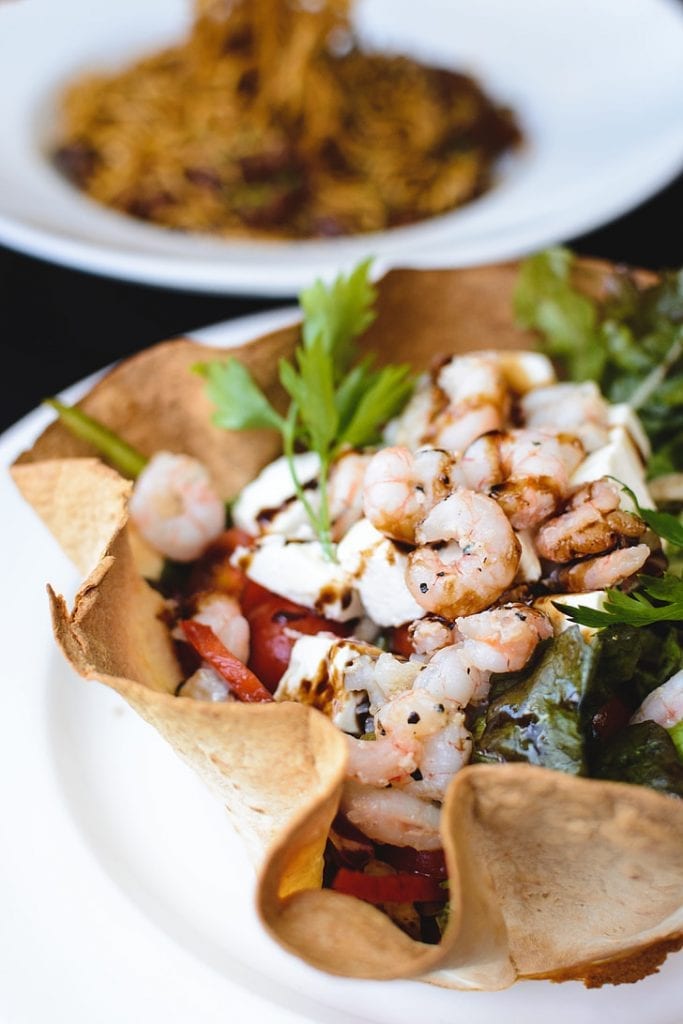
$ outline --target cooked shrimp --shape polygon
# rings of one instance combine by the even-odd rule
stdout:
[[[586,592],[614,587],[640,570],[652,552],[647,544],[639,544],[634,546],[618,549],[608,554],[586,559],[571,566],[565,566],[552,576],[553,580],[561,589],[576,593]]]
[[[650,693],[645,699],[631,718],[632,723],[641,722],[651,720],[667,729],[671,729],[683,720],[683,670],[679,670],[664,683]]]
[[[464,717],[458,703],[447,698],[436,700],[427,690],[419,688],[405,692],[386,703],[375,717],[376,740],[358,740],[349,736],[349,759],[346,774],[362,783],[380,786],[409,784],[411,780],[424,782],[420,795],[427,799],[442,799],[450,778],[469,761],[472,747],[471,737],[464,725]]]
[[[520,402],[520,409],[526,426],[532,428],[548,427],[573,434],[579,438],[588,453],[608,443],[608,404],[603,397],[597,384],[593,380],[580,383],[566,382],[533,389],[523,396]]]
[[[463,488],[459,489],[436,505],[415,532],[419,546],[409,555],[406,582],[416,601],[427,611],[452,619],[459,615],[479,612],[496,600],[514,580],[520,560],[520,545],[505,514],[493,499]]]
[[[416,655],[430,657],[439,650],[453,643],[453,634],[451,626],[443,619],[437,616],[425,615],[424,617],[411,623],[408,628],[408,632],[411,644]]]
[[[566,563],[585,556],[605,553],[618,546],[623,539],[637,539],[646,532],[646,524],[635,514],[620,510],[620,491],[610,480],[603,478],[581,487],[571,497],[564,512],[542,524],[536,536],[536,548],[541,557],[555,562]]]
[[[380,450],[373,456],[366,470],[363,491],[363,503],[365,514],[375,528],[392,539],[414,544],[416,528],[436,504],[453,490],[456,467],[453,457],[444,450],[425,448],[414,453],[404,447],[396,446]]]
[[[428,802],[397,789],[378,789],[373,786],[367,786],[348,780],[343,787],[340,809],[349,821],[370,838],[377,842],[400,846],[409,846],[419,850],[434,850],[442,848],[442,841],[439,831],[441,809]]]
[[[328,484],[328,497],[330,520],[332,524],[332,539],[338,542],[363,515],[363,491],[365,475],[372,456],[368,454],[349,451],[341,454],[331,466]]]
[[[248,621],[242,614],[240,606],[235,598],[219,593],[199,594],[196,601],[197,609],[192,619],[209,626],[230,652],[245,664],[249,660],[250,638],[250,629]]]
[[[426,688],[435,697],[446,697],[456,701],[463,709],[472,701],[477,702],[487,697],[490,675],[495,672],[518,671],[526,665],[540,640],[550,637],[553,632],[551,623],[542,613],[525,605],[515,604],[485,611],[479,614],[457,618],[454,629],[455,641],[435,654],[415,682],[416,687]]]
[[[460,712],[451,714],[448,724],[425,741],[417,770],[412,776],[410,781],[403,787],[404,791],[425,800],[443,801],[448,785],[455,774],[468,764],[471,758],[473,745],[471,733],[466,729],[464,715]]]
[[[490,431],[502,429],[508,411],[509,399],[507,384],[498,359],[490,354],[454,356],[440,368],[437,377],[437,386],[447,398],[447,406],[434,417],[425,437],[425,441],[452,451],[462,451],[476,438]]]
[[[515,529],[521,530],[536,526],[555,512],[570,489],[570,477],[585,455],[582,443],[574,436],[546,431],[521,429],[489,434],[473,442],[464,453],[459,463],[459,471],[468,487],[494,496],[506,513]]]
[[[461,639],[463,653],[468,660],[479,669],[495,673],[519,671],[526,665],[540,640],[547,639],[553,635],[552,625],[545,615],[539,611],[521,604],[514,604],[457,619],[455,624],[457,633]]]
[[[465,652],[461,643],[453,643],[436,652],[416,681],[416,687],[425,689],[436,699],[440,700],[445,698],[453,701],[461,708],[465,708],[470,702],[482,700],[487,696],[490,672],[483,672],[471,661],[470,652]]]
[[[180,562],[192,561],[197,558],[212,541],[216,539],[225,527],[225,505],[213,488],[208,472],[199,461],[189,456],[167,452],[157,452],[150,460],[137,478],[129,504],[131,518],[146,541],[156,550],[167,557]]]
[[[371,645],[350,641],[340,641],[335,645],[337,653],[333,658],[333,667],[343,679],[343,685],[347,691],[364,691],[367,695],[369,703],[369,711],[373,715],[389,701],[412,688],[416,678],[424,666],[416,662],[406,661]]]

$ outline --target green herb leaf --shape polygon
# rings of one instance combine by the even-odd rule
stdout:
[[[245,366],[236,357],[230,357],[224,362],[214,361],[195,364],[194,370],[206,379],[207,394],[216,407],[213,419],[216,425],[229,430],[257,429],[262,428],[282,430],[284,421],[272,406]]]
[[[336,389],[335,398],[339,418],[340,432],[343,435],[363,395],[371,385],[372,379],[372,367],[374,360],[372,356],[367,356],[360,360],[343,378]]]
[[[629,594],[615,589],[607,589],[603,610],[592,609],[585,606],[572,607],[558,602],[552,603],[572,621],[584,626],[600,629],[610,625],[621,624],[636,626],[644,626],[659,622],[672,622],[683,621],[683,580],[668,573],[660,578],[640,576],[638,589]]]
[[[348,444],[352,447],[362,447],[373,443],[379,439],[381,427],[390,419],[399,412],[409,397],[413,389],[413,382],[410,375],[410,368],[405,364],[386,367],[367,377],[364,382],[366,389],[355,408],[352,418],[344,430],[340,439],[340,445]]]
[[[366,330],[375,318],[376,314],[373,307],[376,299],[376,290],[369,280],[369,271],[373,260],[367,259],[359,264],[348,276],[340,275],[328,287],[319,279],[309,288],[302,292],[299,299],[304,315],[302,334],[304,348],[309,348],[319,337],[335,368],[338,379],[347,371],[355,356],[354,339]]]
[[[677,547],[683,548],[683,523],[675,516],[669,513],[641,507],[635,494],[629,487],[616,478],[612,477],[621,487],[631,500],[639,517],[660,537]]]
[[[330,465],[345,446],[364,447],[378,440],[382,426],[400,411],[413,389],[408,366],[390,366],[374,371],[369,356],[354,363],[357,355],[355,340],[373,321],[376,292],[369,279],[370,260],[365,260],[347,276],[339,275],[329,287],[319,281],[301,294],[300,301],[304,314],[301,339],[292,361],[281,359],[279,366],[280,383],[292,401],[284,418],[276,411],[243,365],[233,358],[224,363],[210,362],[194,367],[206,378],[208,394],[217,407],[214,422],[229,429],[267,428],[279,430],[296,492],[328,558],[334,559],[327,488]],[[318,483],[319,500],[314,508],[296,476],[295,445],[302,444],[320,456]]]
[[[297,404],[305,438],[309,447],[321,455],[328,452],[337,434],[338,428],[338,416],[334,388],[334,367],[325,349],[322,336],[318,335],[306,349],[298,349],[296,355],[298,372],[285,360],[280,361],[280,379],[283,386]]]
[[[593,302],[574,289],[570,281],[573,258],[573,254],[565,248],[555,247],[531,256],[522,264],[514,297],[515,313],[520,325],[539,331],[544,336],[547,352],[563,358],[573,379],[599,378],[604,368],[605,352],[597,340],[597,312]]]
[[[639,414],[650,440],[653,454],[649,466],[650,477],[683,469],[683,271],[662,273],[657,284],[642,288],[626,270],[618,269],[606,278],[602,275],[602,299],[589,298],[573,285],[574,255],[569,249],[557,247],[530,257],[522,263],[515,295],[515,309],[519,324],[538,331],[541,347],[560,362],[569,378],[577,380],[595,379],[608,399],[613,402],[628,401]]]
[[[48,398],[44,402],[55,410],[63,424],[73,435],[94,446],[107,462],[125,476],[133,479],[137,477],[147,463],[147,458],[126,442],[117,434],[78,408],[66,405],[56,398]]]

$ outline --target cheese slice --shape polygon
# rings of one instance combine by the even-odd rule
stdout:
[[[645,478],[642,458],[625,426],[617,426],[609,429],[609,440],[607,444],[589,454],[582,462],[571,477],[572,487],[593,481],[605,476],[609,476],[626,485],[633,491],[642,507],[653,508],[654,502],[649,492]],[[627,511],[633,511],[633,504],[624,491],[620,505]]]
[[[363,607],[353,579],[340,563],[326,560],[320,541],[292,541],[280,535],[266,535],[258,538],[253,548],[237,548],[231,560],[251,579],[272,592],[311,609],[332,620],[343,622],[360,617],[363,613]]]
[[[412,597],[405,580],[408,561],[407,555],[391,540],[387,538],[366,519],[362,519],[349,530],[338,546],[338,556],[340,563],[353,579],[366,613],[378,625],[386,627],[398,626],[422,617],[426,612]]]
[[[588,607],[593,610],[602,610],[606,599],[606,592],[602,590],[579,593],[556,594],[544,596],[535,601],[533,606],[545,614],[552,624],[555,636],[575,624],[565,614],[555,607],[555,602],[574,608],[580,606]],[[595,628],[581,625],[580,629],[586,639],[598,632]]]
[[[243,488],[232,507],[232,514],[234,525],[255,537],[263,531],[260,518],[264,512],[275,512],[295,498],[295,489],[287,459],[283,456],[266,465],[257,477]],[[320,465],[318,455],[312,451],[294,456],[295,471],[302,486],[307,485],[317,477]]]

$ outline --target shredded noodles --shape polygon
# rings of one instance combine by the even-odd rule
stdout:
[[[427,66],[405,56],[365,51],[354,36],[348,0],[197,0],[194,20],[186,40],[114,73],[89,75],[72,83],[63,97],[63,121],[53,159],[61,171],[94,199],[129,215],[174,229],[218,235],[305,238],[370,232],[427,218],[458,207],[490,187],[494,160],[522,140],[513,113],[489,100],[475,80],[450,70]]]

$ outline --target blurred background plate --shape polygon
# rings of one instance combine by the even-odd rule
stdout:
[[[264,296],[293,296],[316,275],[328,276],[374,253],[378,271],[394,264],[420,266],[463,265],[508,259],[590,230],[634,208],[674,178],[683,165],[683,60],[683,6],[674,0],[518,0],[481,0],[476,4],[452,0],[358,0],[355,22],[365,42],[397,50],[474,75],[497,101],[514,107],[528,141],[526,149],[501,164],[494,189],[461,209],[415,226],[352,238],[289,242],[226,241],[179,234],[130,219],[87,200],[55,172],[43,154],[58,90],[65,81],[88,68],[115,67],[181,38],[190,22],[191,0],[123,0],[103,6],[84,0],[25,0],[0,7],[0,242],[25,253],[72,267],[130,281],[202,292]]]

